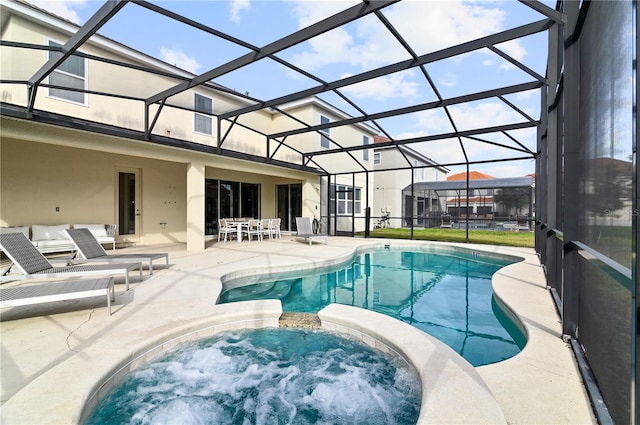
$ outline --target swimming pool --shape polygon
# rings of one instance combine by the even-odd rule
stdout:
[[[327,269],[286,274],[270,280],[252,278],[252,283],[242,279],[225,282],[219,303],[227,303],[244,300],[281,299],[284,311],[315,313],[330,303],[344,304],[372,310],[406,322],[434,336],[447,344],[475,366],[493,363],[512,357],[524,347],[526,340],[520,329],[499,306],[493,296],[491,277],[497,270],[518,260],[514,258],[491,256],[477,252],[462,250],[443,252],[380,248],[357,253],[348,264]]]
[[[84,424],[127,423],[139,424],[154,423],[173,423],[264,424],[285,423],[308,424],[322,423],[343,424],[415,424],[420,411],[421,391],[420,381],[415,370],[402,360],[373,349],[353,339],[330,332],[295,329],[262,329],[227,332],[202,340],[189,343],[134,371],[101,402]]]

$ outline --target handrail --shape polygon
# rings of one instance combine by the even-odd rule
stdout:
[[[567,241],[564,245],[565,254],[575,249],[580,256],[587,260],[592,265],[600,269],[632,293],[634,292],[634,283],[632,280],[632,272],[630,268],[626,267],[596,250],[584,243],[579,241]],[[546,231],[547,238],[554,236],[558,239],[564,242],[564,235],[562,231],[556,228],[552,228]],[[542,230],[549,226],[546,223],[538,222]]]

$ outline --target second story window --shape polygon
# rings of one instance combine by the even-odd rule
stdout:
[[[364,149],[363,152],[363,160],[368,162],[369,160],[369,149]],[[366,146],[370,144],[370,140],[368,136],[363,136],[363,145]]]
[[[194,95],[194,107],[195,111],[194,116],[194,131],[198,133],[209,135],[213,135],[212,128],[213,120],[212,116],[213,112],[213,99],[196,93]]]
[[[377,165],[381,164],[381,156],[380,152],[374,152],[374,164]]]
[[[329,148],[330,146],[330,139],[329,141],[330,133],[330,129],[328,128],[326,129],[320,130],[321,134],[321,139],[320,143],[321,147],[325,148]],[[321,116],[320,119],[320,123],[322,124],[326,124],[330,122],[329,118],[325,117],[326,116]]]
[[[86,88],[86,62],[84,58],[72,55],[65,60],[58,68],[51,72],[48,78],[48,84],[56,86],[66,87],[83,90]],[[79,91],[73,91],[49,87],[48,92],[49,96],[81,104],[86,106],[86,93]],[[62,53],[58,51],[49,51],[49,59],[56,59],[62,56]],[[53,41],[49,41],[49,46],[54,47],[61,47],[62,45]]]

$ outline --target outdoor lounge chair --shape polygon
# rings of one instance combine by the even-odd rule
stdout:
[[[153,274],[153,267],[152,260],[165,258],[167,268],[169,265],[168,253],[140,253],[118,254],[109,255],[98,241],[88,229],[84,228],[64,229],[68,237],[72,242],[81,258],[70,260],[69,265],[73,264],[115,262],[113,263],[130,262],[139,262],[148,264],[149,274]]]
[[[109,315],[111,315],[111,303],[115,298],[115,291],[113,281],[113,277],[105,277],[101,278],[73,281],[62,281],[50,282],[34,285],[28,285],[12,287],[0,287],[0,308],[21,306],[83,298],[87,298],[106,295]]]
[[[57,267],[53,266],[22,233],[6,233],[0,235],[0,248],[23,275],[10,275],[10,279],[51,279],[63,277],[86,276],[94,276],[98,275],[105,276],[124,275],[127,291],[129,288],[129,272],[138,269],[142,280],[142,267],[140,262],[134,263],[84,265]],[[4,272],[2,277],[6,278],[12,266]]]
[[[327,234],[317,234],[313,233],[311,221],[309,217],[296,217],[296,221],[297,231],[296,237],[305,239],[305,241],[308,241],[310,246],[316,240],[324,239],[324,243],[327,244]]]
[[[531,230],[529,226],[529,220],[527,216],[525,215],[517,215],[516,218],[516,226],[514,230],[519,231],[529,231]]]
[[[441,226],[439,227],[444,228],[452,228],[452,224],[451,217],[450,215],[443,215],[442,217]]]

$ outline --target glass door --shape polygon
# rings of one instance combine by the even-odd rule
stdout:
[[[234,182],[211,179],[206,179],[205,184],[205,235],[217,235],[219,226],[218,223],[221,218],[260,218],[260,184]]]
[[[276,204],[277,209],[276,214],[281,220],[281,224],[282,230],[291,231],[296,231],[295,218],[302,216],[302,184],[287,184],[285,185],[278,185],[276,192],[277,199]]]
[[[118,211],[117,228],[117,232],[121,239],[128,241],[138,241],[139,239],[142,209],[139,185],[140,178],[139,177],[140,171],[136,169],[123,170],[117,171],[117,205]]]
[[[218,223],[219,219],[218,212],[218,180],[206,179],[205,182],[205,235],[217,235],[218,231]]]
[[[239,192],[240,190],[240,183],[238,182],[221,181],[219,188],[219,197],[220,203],[219,218],[234,218],[241,217],[240,206],[239,208],[240,200]]]

